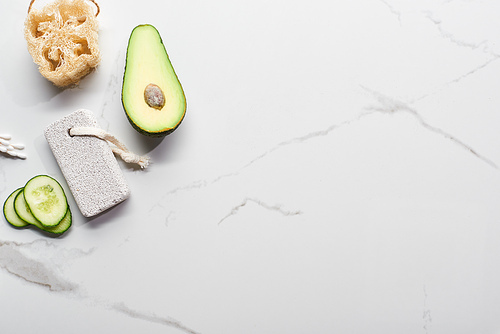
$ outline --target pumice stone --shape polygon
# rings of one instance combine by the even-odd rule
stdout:
[[[100,127],[93,113],[88,110],[80,109],[46,127],[44,135],[65,178],[72,194],[83,216],[88,217],[94,216],[122,202],[130,196],[130,191],[122,172],[108,142],[92,136],[70,136],[69,131],[74,127]]]

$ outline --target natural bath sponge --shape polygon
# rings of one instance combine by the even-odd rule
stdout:
[[[96,18],[99,12],[99,8],[95,2],[91,1],[95,6],[85,0],[56,0],[39,10],[32,8],[33,0],[32,0],[25,23],[24,35],[28,46],[28,50],[42,75],[57,86],[62,87],[78,83],[82,77],[86,75],[100,63],[100,54],[98,46],[98,24]]]

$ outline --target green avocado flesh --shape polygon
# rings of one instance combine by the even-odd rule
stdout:
[[[186,99],[181,85],[173,68],[158,31],[151,25],[139,25],[133,29],[128,44],[125,70],[123,79],[122,96],[123,107],[130,122],[137,131],[146,135],[157,136],[163,136],[169,134],[177,128],[183,119],[186,111]]]

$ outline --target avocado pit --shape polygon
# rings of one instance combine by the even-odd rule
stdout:
[[[144,91],[144,99],[147,105],[152,108],[159,110],[160,110],[164,107],[165,103],[165,98],[163,92],[160,87],[154,84],[150,83],[146,87]]]

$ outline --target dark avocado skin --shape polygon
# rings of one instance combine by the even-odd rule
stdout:
[[[140,133],[147,136],[157,138],[165,137],[165,136],[170,134],[176,130],[182,122],[185,116],[185,112],[181,120],[177,123],[176,127],[160,132],[149,132],[137,126],[130,118],[126,112],[127,118],[134,129]]]
[[[140,127],[130,118],[123,101],[123,85],[121,95],[122,106],[125,112],[127,118],[129,122],[136,131],[146,136],[157,138],[165,137],[175,131],[179,126],[182,122],[184,120],[187,108],[187,100],[185,96],[184,90],[180,82],[177,77],[178,81],[181,86],[185,102],[185,107],[183,112],[182,117],[175,126],[175,127],[167,129],[164,131],[158,132],[154,132],[148,131]],[[167,53],[160,34],[158,32],[158,36],[160,40],[161,45],[165,51]],[[144,26],[152,26],[149,24],[142,24],[135,27],[132,31],[131,36],[133,31],[138,28]],[[124,73],[122,79],[122,86],[124,81],[126,73],[126,63],[125,66]],[[128,60],[128,54],[129,46],[127,46],[127,50],[125,59]],[[176,77],[178,76],[175,74]],[[130,45],[130,39],[129,42]]]

